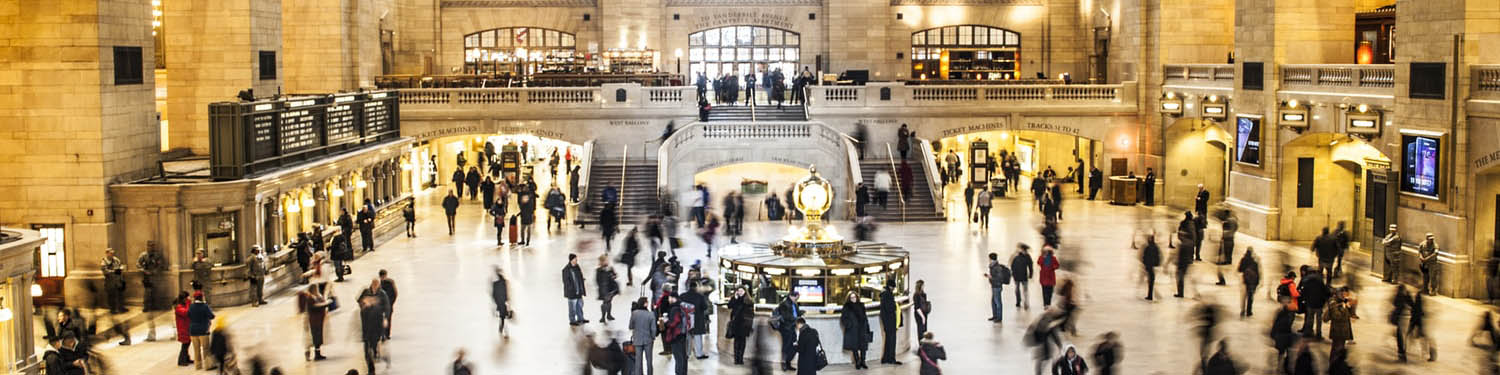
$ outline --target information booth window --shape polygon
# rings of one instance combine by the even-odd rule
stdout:
[[[956,25],[917,31],[912,34],[911,44],[912,79],[963,80],[1019,79],[1018,72],[1019,53],[1021,42],[1020,33],[1000,28],[977,25]]]
[[[582,70],[585,60],[576,52],[576,39],[574,34],[550,29],[527,27],[510,27],[480,31],[464,36],[465,72],[472,74],[508,73],[526,75],[544,72],[577,72]]]
[[[238,211],[217,213],[199,214],[192,215],[193,250],[201,249],[205,250],[209,262],[222,265],[237,264],[240,260],[239,247],[236,228],[238,219]],[[191,263],[192,259],[187,259],[184,263]]]

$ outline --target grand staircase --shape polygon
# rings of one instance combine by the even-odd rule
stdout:
[[[656,212],[661,208],[657,197],[658,175],[658,166],[655,160],[631,160],[622,168],[622,160],[595,160],[590,168],[589,185],[587,195],[587,209],[580,208],[577,220],[579,224],[597,224],[599,210],[603,201],[602,193],[607,186],[614,185],[619,189],[621,197],[621,205],[618,210],[621,226],[633,225],[641,222],[651,213]],[[624,184],[620,185],[622,171],[624,175]]]
[[[917,221],[945,221],[944,216],[936,210],[938,202],[934,202],[924,170],[914,157],[907,162],[911,164],[913,186],[909,190],[913,193],[906,197],[906,209],[904,217],[904,221],[910,222]],[[872,204],[866,206],[867,212],[875,217],[878,222],[903,222],[903,217],[899,200],[901,196],[896,190],[899,183],[899,174],[891,169],[891,160],[887,159],[881,160],[867,159],[860,161],[863,182],[873,191],[874,187],[874,177],[878,171],[887,171],[892,176],[892,190],[889,194],[887,207],[883,209],[878,205]],[[896,164],[899,169],[900,162],[896,160]]]
[[[773,105],[760,105],[755,107],[753,121],[750,107],[741,104],[733,106],[725,105],[714,105],[710,111],[708,122],[721,121],[738,121],[742,122],[757,121],[806,121],[807,117],[801,105],[784,105],[782,109],[778,109]]]

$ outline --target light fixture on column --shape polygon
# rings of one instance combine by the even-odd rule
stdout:
[[[1223,120],[1227,118],[1227,99],[1216,95],[1211,95],[1203,99],[1201,104],[1202,108],[1202,117],[1206,119]]]
[[[675,49],[676,67],[676,72],[681,75],[681,60],[683,53],[681,48]]]
[[[1166,91],[1160,101],[1160,111],[1162,114],[1173,115],[1178,115],[1182,114],[1183,108],[1183,100],[1175,93]]]
[[[1307,119],[1308,113],[1307,105],[1294,99],[1282,103],[1279,109],[1278,120],[1278,125],[1284,127],[1288,127],[1300,132],[1308,127],[1308,123]]]
[[[1382,115],[1381,111],[1372,108],[1366,104],[1360,104],[1356,106],[1348,108],[1345,113],[1346,123],[1346,132],[1350,134],[1363,135],[1378,135],[1381,131],[1381,125]]]

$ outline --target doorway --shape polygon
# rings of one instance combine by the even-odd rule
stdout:
[[[1194,208],[1198,186],[1202,185],[1209,193],[1211,205],[1222,202],[1227,195],[1230,156],[1232,141],[1232,136],[1214,121],[1185,118],[1178,120],[1169,126],[1166,136],[1166,154],[1162,173],[1164,201],[1168,207],[1187,210]]]
[[[1344,222],[1355,243],[1350,246],[1357,248],[1365,238],[1364,233],[1374,233],[1370,226],[1374,223],[1366,223],[1371,171],[1387,169],[1390,165],[1390,160],[1376,148],[1361,140],[1342,134],[1317,133],[1304,135],[1287,144],[1283,152],[1282,202],[1286,202],[1280,230],[1283,240],[1302,241],[1315,239],[1325,227],[1332,230]]]

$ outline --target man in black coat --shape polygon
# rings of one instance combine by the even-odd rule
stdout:
[[[1146,282],[1148,286],[1148,294],[1145,300],[1154,300],[1154,287],[1156,275],[1156,268],[1160,266],[1162,262],[1162,256],[1159,247],[1154,238],[1154,234],[1148,234],[1145,239],[1145,243],[1142,248],[1141,261],[1146,277]]]
[[[1148,206],[1154,205],[1154,198],[1156,179],[1156,174],[1152,168],[1148,168],[1147,173],[1144,179],[1144,196],[1145,204]]]
[[[1017,243],[1017,252],[1013,256],[1010,262],[1010,271],[1015,284],[1016,307],[1022,307],[1024,302],[1025,309],[1029,309],[1029,282],[1032,272],[1033,259],[1029,253],[1029,246],[1023,243]]]
[[[1309,271],[1303,277],[1299,284],[1300,294],[1305,317],[1302,332],[1303,336],[1322,337],[1322,310],[1331,296],[1331,292],[1322,275],[1317,271]]]
[[[480,184],[481,201],[483,205],[484,209],[488,210],[493,205],[494,195],[496,188],[496,184],[488,176],[484,176]]]
[[[1197,185],[1198,190],[1195,199],[1195,213],[1199,216],[1206,216],[1210,195],[1202,183]]]
[[[1323,227],[1321,233],[1314,241],[1312,246],[1318,261],[1318,270],[1325,275],[1333,275],[1334,263],[1338,255],[1339,249],[1338,241],[1330,234],[1329,228]]]
[[[855,198],[856,216],[861,217],[866,216],[866,209],[865,207],[868,203],[869,187],[862,182],[858,182],[855,194]]]
[[[453,173],[451,181],[453,182],[454,190],[455,188],[460,199],[462,196],[465,184],[466,176],[461,166]]]
[[[471,200],[478,199],[478,188],[481,181],[481,176],[477,168],[470,168],[466,178],[467,185],[469,189],[469,195]]]
[[[564,290],[564,296],[568,300],[569,308],[568,316],[570,325],[575,326],[588,323],[583,314],[583,303],[582,299],[586,294],[585,280],[578,264],[578,258],[576,254],[569,254],[568,263],[562,270],[562,282]]]
[[[793,371],[797,369],[791,366],[791,362],[798,354],[796,345],[798,322],[802,320],[802,314],[797,303],[799,292],[793,291],[774,310],[772,318],[774,326],[779,332],[782,343],[782,371]]]
[[[461,188],[450,190],[449,194],[443,199],[442,205],[444,209],[447,220],[448,232],[451,237],[454,234],[456,210],[459,206],[459,200],[456,192],[462,191]]]
[[[1194,246],[1198,241],[1196,237],[1198,231],[1196,222],[1191,212],[1185,212],[1185,217],[1183,221],[1178,224],[1177,235],[1178,241],[1177,246],[1176,269],[1176,278],[1177,292],[1173,297],[1180,298],[1184,297],[1184,284],[1190,267],[1194,260],[1195,251]]]
[[[340,233],[344,235],[344,240],[348,240],[355,232],[355,222],[346,208],[341,210],[341,214],[335,223],[340,227]],[[352,249],[352,243],[348,244]]]
[[[880,295],[880,308],[879,313],[883,337],[883,349],[881,363],[888,364],[901,365],[902,363],[896,360],[895,352],[896,342],[898,339],[896,335],[897,329],[902,323],[900,320],[898,311],[899,307],[894,299],[893,288],[891,284],[887,283]]]
[[[757,80],[756,73],[752,71],[744,75],[745,89],[745,102],[747,106],[753,105],[754,101],[754,96]]]
[[[369,252],[376,250],[374,245],[375,239],[373,233],[375,217],[375,213],[367,206],[359,211],[357,218],[358,227],[362,241],[362,251]],[[369,201],[367,198],[366,202],[368,206]]]
[[[1102,171],[1095,167],[1090,170],[1088,183],[1089,187],[1089,200],[1094,200],[1098,192],[1102,187],[1103,181],[1103,176]]]

